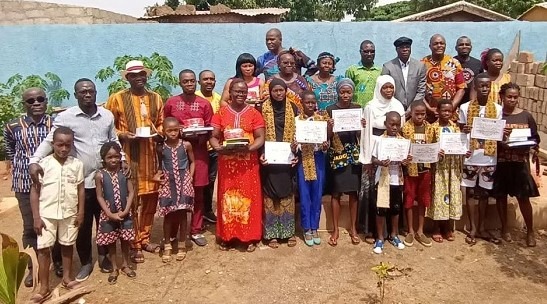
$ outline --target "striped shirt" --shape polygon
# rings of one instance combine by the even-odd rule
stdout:
[[[50,116],[44,115],[41,120],[37,123],[29,116],[25,115],[24,116],[14,119],[5,125],[3,132],[5,147],[7,158],[11,161],[12,169],[12,192],[29,193],[31,184],[30,176],[28,170],[29,159],[35,152],[40,143],[47,137],[52,125],[52,120]]]
[[[57,127],[62,126],[70,128],[74,133],[74,146],[72,150],[71,155],[83,162],[84,167],[85,189],[91,189],[95,188],[95,182],[94,178],[97,170],[102,168],[102,163],[100,159],[99,152],[102,145],[110,141],[115,141],[119,144],[114,125],[114,117],[111,112],[102,107],[97,107],[96,113],[90,116],[82,111],[78,106],[74,106],[60,113],[55,119],[51,130],[47,137],[40,145],[34,154],[30,159],[30,164],[38,163],[42,159],[52,153],[53,132]]]

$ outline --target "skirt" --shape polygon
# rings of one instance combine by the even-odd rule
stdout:
[[[342,193],[359,192],[360,190],[361,169],[362,165],[348,165],[348,166],[334,170],[333,171],[332,189],[332,193]]]
[[[492,192],[492,197],[504,197],[508,195],[518,198],[535,197],[539,197],[539,191],[530,171],[530,167],[528,162],[499,162],[493,176],[494,180]]]

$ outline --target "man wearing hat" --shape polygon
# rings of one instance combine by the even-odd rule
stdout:
[[[395,98],[401,102],[407,111],[407,114],[410,104],[414,101],[423,100],[425,96],[426,80],[426,68],[424,64],[418,60],[411,58],[411,51],[412,39],[405,37],[401,37],[394,41],[394,45],[397,53],[397,57],[383,64],[381,75],[390,75],[395,81]]]
[[[135,224],[136,236],[133,246],[134,252],[132,256],[133,262],[138,263],[144,262],[143,250],[154,253],[160,246],[150,243],[150,234],[158,199],[158,191],[157,184],[151,180],[157,168],[155,142],[161,140],[163,117],[163,102],[160,95],[146,88],[147,80],[152,71],[144,66],[143,62],[138,60],[131,60],[126,64],[126,68],[122,73],[122,78],[130,83],[130,88],[111,95],[105,107],[112,112],[114,116],[116,129],[132,173],[132,178],[136,187],[138,211]]]

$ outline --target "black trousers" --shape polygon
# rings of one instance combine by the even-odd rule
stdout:
[[[34,230],[34,220],[30,200],[30,193],[24,192],[16,192],[15,194],[23,221],[23,231],[22,240],[23,248],[32,247],[35,251],[37,247],[37,236]],[[62,263],[62,259],[60,247],[59,243],[55,243],[52,252],[52,259],[54,263],[60,264]],[[29,260],[28,268],[31,269],[32,267],[32,262],[33,261]]]
[[[204,196],[204,214],[207,214],[213,212],[212,203],[213,205],[214,189],[215,181],[217,176],[218,168],[218,157],[217,153],[213,150],[214,151],[209,151],[209,184],[205,187]]]
[[[101,208],[97,200],[96,189],[85,189],[84,223],[80,226],[78,236],[76,242],[76,247],[78,255],[80,259],[81,265],[92,264],[92,247],[93,220],[95,220],[95,231],[99,224],[99,219]],[[97,246],[99,256],[106,256],[107,252],[107,246]]]

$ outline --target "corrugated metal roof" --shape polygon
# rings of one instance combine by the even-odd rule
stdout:
[[[282,15],[288,13],[291,9],[281,8],[260,8],[258,9],[232,9],[228,12],[224,12],[212,13],[209,11],[196,11],[195,13],[183,12],[178,12],[174,11],[170,13],[166,13],[155,16],[146,16],[139,19],[154,19],[167,16],[182,16],[205,15],[213,15],[234,14],[248,16],[271,15],[277,15],[275,16]]]
[[[496,12],[474,4],[464,1],[459,1],[447,5],[411,15],[397,19],[393,20],[393,22],[418,21],[422,21],[428,18],[434,18],[438,16],[442,16],[443,12],[456,9],[461,8],[462,11],[466,11],[479,13],[480,12],[479,16],[486,17],[483,15],[488,14],[490,18],[495,16],[496,20],[505,20],[510,21],[515,19],[505,15]]]
[[[547,2],[542,2],[544,3],[540,3],[536,4],[526,11],[520,15],[517,19],[520,20],[531,11],[537,7],[541,7],[542,8],[547,9]]]

